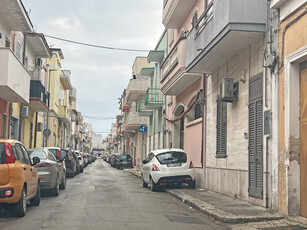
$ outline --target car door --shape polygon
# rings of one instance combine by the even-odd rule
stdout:
[[[149,182],[149,175],[151,167],[151,162],[149,162],[153,159],[154,155],[155,154],[151,153],[147,156],[146,160],[147,162],[145,165],[144,162],[142,167],[143,169],[143,177],[145,181],[145,182]]]
[[[34,196],[35,196],[37,190],[38,176],[37,172],[34,166],[33,164],[32,166],[32,162],[29,154],[25,147],[22,145],[20,145],[21,148],[23,152],[26,162],[27,167],[29,168],[30,174],[30,181],[31,197]]]
[[[32,187],[33,182],[31,178],[31,174],[30,167],[28,159],[26,159],[20,144],[16,142],[15,147],[16,153],[20,162],[20,168],[19,166],[22,175],[23,175],[25,182],[27,185],[27,198],[31,197],[33,193],[33,189]]]

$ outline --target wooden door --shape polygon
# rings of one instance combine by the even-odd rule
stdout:
[[[300,179],[300,200],[301,212],[301,216],[307,217],[307,69],[305,69],[300,72],[300,144]]]

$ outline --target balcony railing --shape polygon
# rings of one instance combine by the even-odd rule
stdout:
[[[49,101],[50,95],[49,93],[40,81],[36,80],[31,80],[30,85],[30,107],[35,111],[44,111],[48,110],[49,106]]]
[[[261,1],[249,0],[240,1],[234,0],[212,0],[187,37],[186,66],[187,71],[191,72],[210,73],[214,72],[217,68],[225,63],[237,54],[243,49],[263,38],[266,28],[266,1],[262,0]]]
[[[158,109],[162,107],[162,95],[160,89],[161,88],[148,88],[146,92],[145,99],[145,103],[146,109]]]
[[[30,74],[19,60],[11,50],[7,48],[0,48],[0,61],[1,59],[0,66],[0,97],[6,101],[10,102],[29,103],[30,82],[31,76]]]
[[[149,117],[153,115],[153,110],[150,110],[146,108],[145,102],[145,98],[141,98],[139,101],[137,109],[138,115],[144,117]]]
[[[149,79],[147,78],[142,78],[138,79],[131,79],[126,90],[126,102],[136,102],[139,98],[140,96],[145,95],[147,89],[149,85]]]
[[[148,119],[144,117],[141,117],[137,114],[139,113],[131,112],[127,114],[126,117],[124,125],[126,133],[128,131],[138,130],[141,125],[146,125],[146,127],[148,123]]]
[[[69,96],[70,100],[75,101],[76,99],[76,92],[77,94],[76,90],[77,92],[76,88],[72,88],[74,89],[69,90]]]

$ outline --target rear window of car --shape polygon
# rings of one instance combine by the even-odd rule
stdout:
[[[47,159],[46,153],[44,151],[40,150],[33,150],[35,151],[29,150],[31,151],[28,151],[30,155],[30,156],[33,160],[34,157],[39,157],[41,159]]]
[[[0,164],[5,164],[6,162],[6,160],[5,147],[4,143],[0,143]]]
[[[67,156],[67,152],[69,151],[65,150],[61,150],[61,158],[66,158]]]
[[[172,151],[173,152],[168,152],[157,155],[156,157],[160,163],[161,164],[181,163],[186,163],[187,161],[187,157],[185,153],[184,152],[180,152]]]
[[[121,160],[125,160],[129,158],[127,155],[120,155],[119,158]]]

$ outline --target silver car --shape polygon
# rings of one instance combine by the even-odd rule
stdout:
[[[55,157],[51,152],[45,149],[41,148],[38,148],[34,149],[29,149],[28,151],[30,155],[31,158],[35,157],[39,157],[40,159],[40,163],[35,165],[35,167],[38,173],[40,180],[40,186],[41,190],[50,190],[51,194],[55,196],[59,196],[59,190],[61,189],[65,189],[66,185],[66,173],[64,168],[62,164]]]

